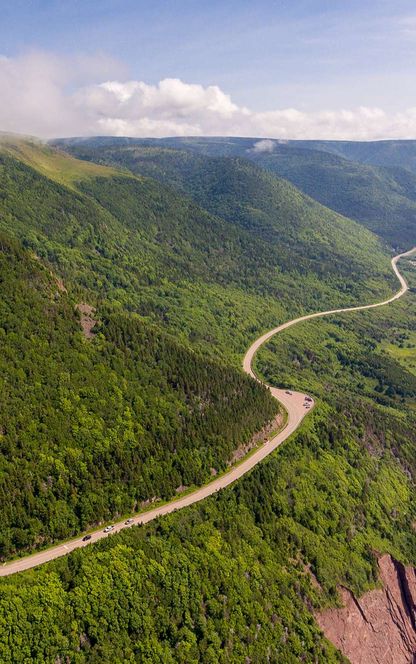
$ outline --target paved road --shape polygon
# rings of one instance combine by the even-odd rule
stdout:
[[[144,524],[166,514],[171,513],[200,501],[226,487],[241,477],[283,443],[299,426],[305,415],[311,411],[314,404],[313,400],[309,401],[310,409],[305,408],[305,394],[297,392],[286,393],[287,391],[269,387],[272,394],[286,409],[288,414],[286,426],[283,430],[259,448],[250,456],[221,476],[204,486],[182,497],[134,517],[131,524],[126,525],[124,521],[115,524],[112,533],[118,532],[124,528],[139,524]],[[255,354],[261,345],[276,334],[296,324],[314,318],[342,312],[357,311],[384,306],[398,299],[408,290],[408,285],[396,266],[401,257],[410,256],[416,248],[392,258],[392,267],[400,282],[401,288],[394,296],[380,303],[352,307],[345,309],[335,309],[306,315],[287,322],[271,330],[256,340],[249,349],[244,357],[243,366],[245,372],[258,380],[252,368],[252,362]],[[0,569],[0,576],[5,576],[35,567],[59,557],[63,556],[77,548],[81,548],[108,536],[102,528],[92,533],[91,541],[83,542],[81,537],[71,540],[35,554],[4,564]]]

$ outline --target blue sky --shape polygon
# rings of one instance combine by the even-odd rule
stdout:
[[[264,0],[250,1],[148,0],[69,0],[65,1],[49,0],[0,0],[0,54],[10,61],[40,53],[69,62],[74,58],[99,57],[109,65],[95,75],[91,71],[82,84],[99,84],[111,77],[121,81],[133,80],[156,86],[163,79],[178,79],[185,83],[219,87],[239,107],[247,107],[254,113],[293,108],[305,114],[361,107],[378,108],[389,114],[398,113],[416,107],[416,91],[414,68],[416,49],[416,4],[407,0],[342,0]],[[65,80],[66,91],[79,85],[79,80]]]

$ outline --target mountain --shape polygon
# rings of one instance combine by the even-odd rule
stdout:
[[[60,173],[71,173],[70,185],[65,185],[49,178],[21,158],[21,150],[0,152],[3,175],[0,185],[1,209],[0,228],[16,236],[78,291],[80,296],[94,304],[103,300],[141,314],[206,350],[229,356],[241,352],[257,330],[273,326],[288,311],[318,308],[324,303],[367,301],[385,294],[394,286],[387,255],[380,242],[370,233],[354,222],[330,211],[302,194],[291,185],[243,161],[216,160],[198,165],[186,191],[172,188],[172,179],[168,175],[163,184],[151,178],[77,160],[51,148],[31,146],[40,153],[38,161],[61,160]],[[187,182],[186,152],[178,170],[185,169],[182,181]]]
[[[386,167],[378,167],[351,160],[355,154],[352,150],[350,159],[340,155],[342,151],[320,143],[293,141],[286,143],[248,139],[205,139],[160,139],[156,141],[137,141],[93,139],[70,143],[63,146],[77,156],[102,163],[123,165],[134,172],[148,175],[170,183],[194,194],[193,180],[198,177],[206,188],[203,176],[204,163],[220,156],[243,158],[272,173],[291,182],[302,191],[324,205],[343,215],[355,220],[377,234],[396,249],[405,249],[416,241],[416,174],[395,165],[395,159]],[[175,147],[181,149],[180,153],[172,151]]]
[[[183,149],[208,156],[248,157],[255,155],[267,154],[279,147],[298,150],[309,150],[329,153],[347,159],[372,166],[397,167],[416,172],[416,140],[350,141],[310,140],[285,140],[256,137],[249,138],[233,137],[170,137],[158,139],[147,138],[109,137],[102,137],[58,139],[50,142],[66,149],[82,150],[85,148],[108,148],[112,146],[125,147],[129,146],[166,147],[174,149]]]
[[[6,333],[3,355],[2,425],[4,449],[1,556],[71,535],[93,523],[134,508],[153,497],[169,498],[178,487],[202,482],[210,476],[211,468],[223,469],[237,446],[246,442],[274,416],[275,406],[268,394],[231,366],[240,364],[239,352],[259,328],[272,325],[290,309],[317,306],[319,297],[332,303],[384,295],[392,282],[387,256],[376,238],[356,224],[322,207],[285,182],[242,160],[211,159],[188,165],[187,153],[164,152],[153,178],[77,159],[35,141],[9,138],[0,141],[0,227],[2,235],[2,326]],[[155,176],[169,170],[176,178]],[[232,397],[227,400],[224,392],[231,389]]]
[[[306,193],[328,207],[359,222],[385,240],[397,250],[404,250],[416,242],[416,175],[404,169],[397,167],[382,168],[366,165],[337,156],[328,152],[320,152],[316,150],[277,146],[273,153],[253,156],[253,160],[264,168],[290,181]]]
[[[329,152],[354,161],[369,165],[387,167],[398,167],[407,169],[416,174],[416,141],[412,140],[383,140],[381,141],[289,141],[288,144],[290,146]]]

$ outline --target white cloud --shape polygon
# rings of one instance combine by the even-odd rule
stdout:
[[[95,131],[95,118],[91,118],[91,125],[86,125],[89,120],[83,107],[76,103],[76,89],[94,80],[114,76],[123,76],[125,72],[121,64],[103,55],[68,58],[56,57],[49,53],[35,51],[19,57],[11,58],[0,56],[0,130],[11,131],[47,137],[56,135]]]
[[[275,143],[273,140],[267,139],[263,139],[258,141],[253,145],[252,151],[258,153],[268,153],[273,152],[275,147]]]
[[[325,109],[315,112],[304,112],[293,107],[259,112],[238,105],[216,85],[205,86],[183,82],[176,78],[167,78],[154,85],[138,80],[125,80],[125,72],[121,64],[103,55],[93,57],[59,58],[47,53],[33,52],[20,57],[8,58],[0,55],[0,130],[37,135],[43,137],[104,134],[121,136],[214,135],[260,136],[265,138],[256,144],[255,150],[271,150],[273,146],[272,138],[283,140],[295,138],[347,139],[416,138],[416,108],[404,109],[400,112],[386,113],[382,108]]]

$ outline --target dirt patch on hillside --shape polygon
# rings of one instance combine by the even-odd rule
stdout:
[[[81,303],[77,305],[77,309],[80,313],[80,322],[84,336],[88,339],[94,338],[94,334],[92,331],[97,322],[98,321],[94,318],[95,312],[95,308],[85,303]]]

